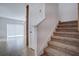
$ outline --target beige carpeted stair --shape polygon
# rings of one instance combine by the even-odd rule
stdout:
[[[54,36],[51,36],[51,41],[48,42],[48,47],[44,49],[44,55],[53,56],[79,56],[79,32],[77,31],[78,29],[77,30],[78,25],[77,27],[77,21],[71,21],[69,22],[65,22],[59,23],[59,24],[57,28],[55,33],[54,31]]]

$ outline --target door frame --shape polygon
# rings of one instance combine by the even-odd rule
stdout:
[[[26,4],[26,24],[25,22],[26,26],[26,32],[25,37],[26,35],[26,40],[27,52],[27,56],[35,56],[35,51],[31,46],[30,48],[30,44],[33,43],[29,41],[31,41],[30,36],[31,32],[30,31],[30,18],[29,20],[30,16],[30,13],[29,15],[30,11],[30,4]]]
[[[29,5],[27,5],[26,8],[26,30],[27,34],[26,32],[27,38],[27,44],[26,44],[28,48],[29,44]]]
[[[24,50],[24,55],[27,56],[28,54],[28,50],[27,52],[28,48],[28,43],[29,45],[28,40],[28,33],[29,27],[28,29],[29,24],[28,20],[29,22],[29,15],[28,17],[29,13],[29,5],[27,4],[25,4],[25,15],[24,28],[24,48],[23,52]]]

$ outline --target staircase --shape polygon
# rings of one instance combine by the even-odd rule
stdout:
[[[51,56],[79,56],[79,32],[77,30],[77,26],[78,28],[77,24],[78,26],[77,21],[71,21],[69,22],[65,22],[59,23],[58,27],[57,28],[55,33],[54,31],[54,36],[51,36],[51,41],[48,42],[48,47],[44,49],[44,54],[42,55]]]

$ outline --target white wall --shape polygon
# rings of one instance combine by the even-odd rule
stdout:
[[[40,55],[44,52],[44,48],[47,47],[48,43],[48,42],[50,39],[51,35],[53,35],[53,31],[54,32],[56,27],[58,23],[58,4],[56,4],[46,3],[45,6],[45,13],[46,17],[43,22],[40,23],[37,27],[37,44],[38,50],[37,51],[38,55]]]
[[[37,51],[37,28],[36,28],[39,23],[44,20],[45,16],[45,4],[39,3],[38,4],[36,3],[37,4],[31,3],[33,4],[29,4],[29,44],[30,42],[29,47],[35,50],[35,54],[37,53],[36,49]]]
[[[0,32],[1,36],[0,34],[0,39],[6,39],[7,33],[6,35],[7,31],[6,29],[6,25],[2,20],[1,18],[0,21]]]
[[[19,20],[25,20],[25,12],[26,8],[25,10],[25,4],[23,3],[0,3],[0,17],[5,17],[14,19]]]
[[[65,21],[71,21],[79,19],[78,18],[78,8],[77,10],[78,6],[77,8],[77,3],[59,3],[59,17],[60,21],[64,22]]]
[[[41,3],[36,4],[38,3],[31,3],[33,4],[29,4],[29,7],[30,11],[29,9],[30,18],[29,16],[31,24],[34,26],[38,25],[45,17],[45,4]]]

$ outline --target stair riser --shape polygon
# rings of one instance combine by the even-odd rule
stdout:
[[[79,39],[79,35],[74,34],[70,33],[72,34],[60,33],[54,33],[55,36],[59,36],[68,37],[75,38]]]
[[[56,29],[57,32],[77,32],[77,29],[65,29],[61,28],[63,29]]]
[[[59,24],[58,27],[78,27],[78,24],[70,24],[72,25],[67,24],[63,25]]]
[[[57,26],[57,28],[72,28],[76,27],[77,28],[79,26],[71,26],[67,25],[69,26]]]

